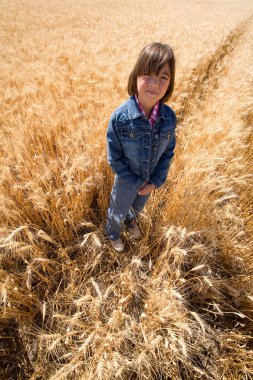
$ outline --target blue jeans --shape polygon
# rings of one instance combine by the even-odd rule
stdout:
[[[107,237],[111,240],[117,240],[120,236],[120,234],[124,226],[131,224],[137,217],[140,212],[144,207],[150,195],[141,195],[137,194],[137,190],[128,185],[123,181],[117,177],[115,177],[114,184],[111,193],[110,202],[108,210],[108,218],[106,226],[106,233]]]

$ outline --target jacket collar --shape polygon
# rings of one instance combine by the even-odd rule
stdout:
[[[131,119],[134,119],[139,117],[143,117],[142,113],[141,112],[138,107],[137,103],[136,103],[134,95],[133,95],[131,96],[130,96],[127,102],[128,113],[128,117]],[[159,105],[159,112],[158,119],[162,118],[165,119],[170,119],[170,117],[168,116],[166,116],[165,107],[164,105],[160,100]]]

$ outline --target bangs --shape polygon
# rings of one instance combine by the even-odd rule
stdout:
[[[156,50],[158,49],[154,49],[154,51],[148,51],[143,54],[139,62],[138,63],[137,72],[137,76],[154,73],[157,75],[164,66],[168,63],[170,67],[169,61],[172,59],[172,54],[166,48],[166,51],[162,51],[162,49]]]

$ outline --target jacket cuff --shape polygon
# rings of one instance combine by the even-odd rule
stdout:
[[[158,178],[154,177],[152,178],[150,178],[149,181],[151,183],[154,185],[155,185],[156,188],[158,188],[162,186],[164,182],[160,181]]]

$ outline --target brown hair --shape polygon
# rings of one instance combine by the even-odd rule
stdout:
[[[174,88],[175,68],[175,59],[174,54],[172,48],[168,44],[164,44],[156,42],[147,45],[143,48],[132,71],[129,76],[127,89],[129,95],[133,95],[137,94],[137,77],[145,74],[155,72],[157,75],[167,62],[170,68],[170,82],[167,90],[164,96],[160,101],[166,102],[171,96]]]

